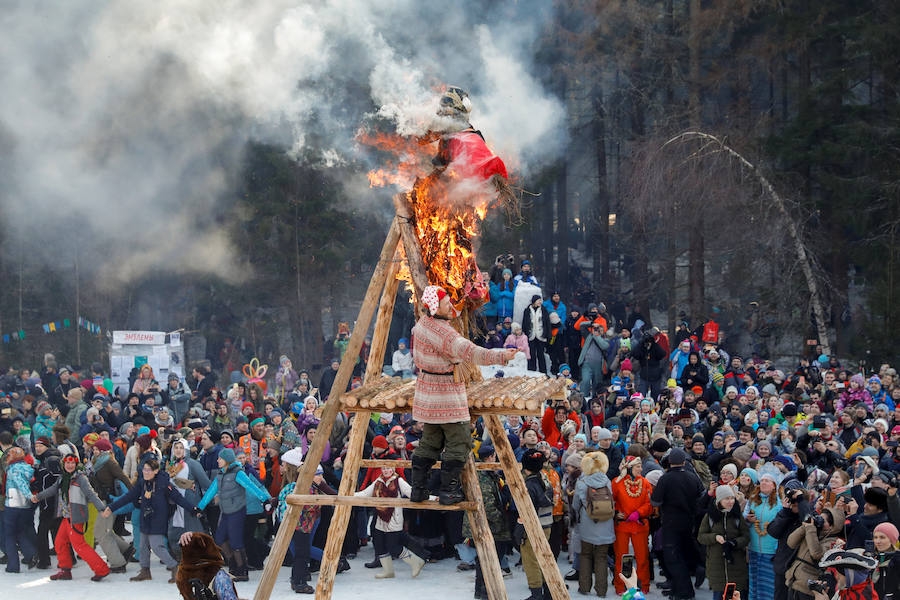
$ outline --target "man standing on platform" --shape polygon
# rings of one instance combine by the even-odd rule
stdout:
[[[464,499],[460,484],[460,474],[472,448],[471,428],[465,384],[454,380],[454,365],[463,362],[482,364],[504,364],[515,356],[516,349],[488,350],[477,346],[458,333],[449,322],[455,312],[446,290],[437,286],[427,286],[422,295],[423,315],[412,330],[412,347],[413,359],[419,370],[413,405],[413,419],[424,424],[423,434],[412,458],[412,492],[410,498],[414,503],[428,499],[427,482],[431,468],[437,460],[441,460],[440,503],[444,505],[456,504]]]

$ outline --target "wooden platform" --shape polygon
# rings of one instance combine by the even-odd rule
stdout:
[[[471,414],[510,414],[531,415],[540,414],[544,400],[565,398],[565,380],[542,377],[517,376],[517,377],[494,378],[467,384],[467,392]],[[370,383],[344,394],[341,398],[341,409],[347,411],[390,412],[410,412],[415,390],[415,380],[403,380],[397,377],[389,377],[383,376]]]

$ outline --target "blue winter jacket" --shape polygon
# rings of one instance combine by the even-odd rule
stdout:
[[[179,505],[189,512],[194,512],[195,508],[171,486],[168,475],[165,471],[160,470],[150,486],[139,474],[139,480],[130,491],[113,502],[109,507],[113,512],[129,503],[133,503],[141,512],[140,525],[140,532],[146,534],[163,535],[167,533],[169,518],[169,502]],[[152,491],[149,499],[143,496],[149,487]]]
[[[497,317],[502,320],[507,317],[515,319],[513,315],[515,289],[516,285],[514,281],[510,280],[508,289],[503,290],[498,284],[497,289],[498,298],[497,311]]]
[[[560,323],[559,328],[560,332],[565,331],[565,322],[567,318],[567,310],[566,306],[561,300],[555,308],[550,298],[543,302],[543,306],[547,309],[548,313],[556,312],[560,318]]]
[[[499,290],[497,286],[494,282],[490,282],[489,289],[489,294],[488,301],[478,309],[478,313],[486,317],[496,317],[498,314]]]

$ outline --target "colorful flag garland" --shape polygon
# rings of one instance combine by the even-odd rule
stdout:
[[[62,330],[71,328],[72,321],[68,318],[41,324],[41,328],[45,334],[49,334],[56,333]],[[88,331],[92,334],[98,336],[102,335],[103,330],[99,325],[80,316],[77,319],[78,326]],[[21,341],[26,339],[26,331],[23,329],[2,335],[2,340],[5,345],[15,341]]]

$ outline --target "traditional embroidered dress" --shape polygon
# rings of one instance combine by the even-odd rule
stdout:
[[[624,515],[624,520],[616,520],[614,549],[616,557],[616,574],[621,572],[621,557],[628,552],[629,542],[633,545],[636,569],[644,592],[649,590],[650,573],[649,562],[649,518],[653,510],[650,499],[652,486],[648,480],[641,476],[635,478],[627,474],[623,474],[612,480],[612,487],[615,510]],[[617,594],[623,594],[625,590],[624,582],[617,576],[614,582]]]
[[[459,334],[447,320],[424,315],[412,329],[413,343],[413,359],[420,372],[416,382],[413,409],[413,419],[424,423],[437,424],[457,423],[470,420],[465,384],[454,382],[453,371],[455,365],[464,361],[482,365],[503,364],[504,350],[488,350],[477,346]]]

